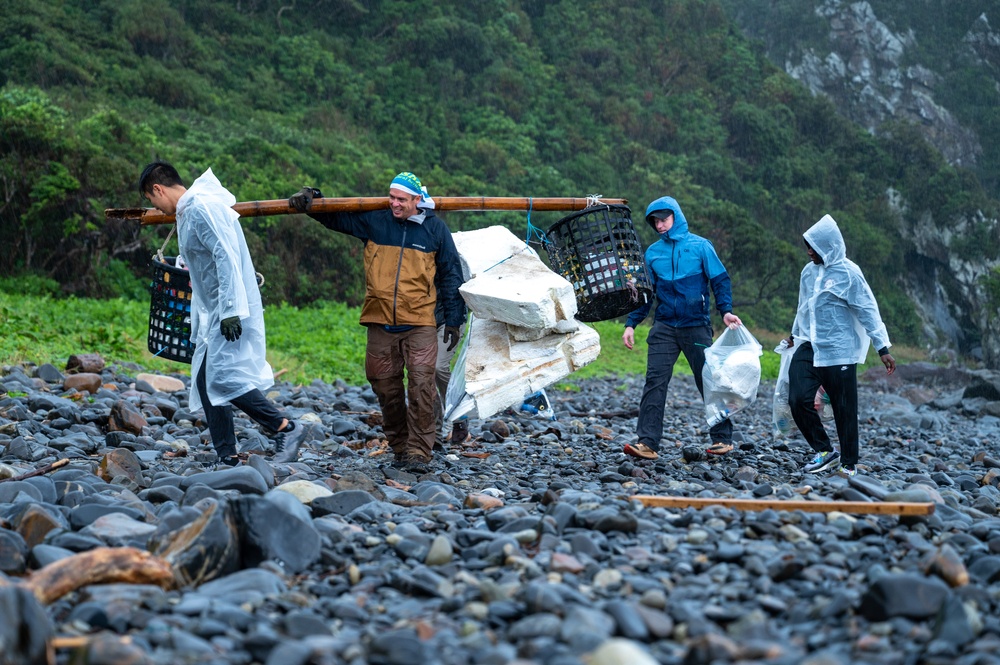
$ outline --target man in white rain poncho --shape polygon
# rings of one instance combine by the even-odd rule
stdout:
[[[154,207],[167,214],[176,214],[180,253],[186,261],[192,284],[191,321],[191,342],[196,346],[191,366],[196,389],[190,391],[189,406],[192,411],[203,407],[214,446],[222,463],[233,466],[239,463],[231,404],[239,408],[260,425],[275,432],[276,463],[295,460],[304,432],[303,424],[288,419],[260,391],[273,385],[273,372],[265,357],[265,332],[262,304],[255,271],[237,213],[231,208],[236,198],[224,188],[210,168],[186,190],[175,167],[163,162],[153,162],[143,170],[139,184],[140,192]]]
[[[807,253],[812,261],[802,269],[797,312],[787,346],[796,348],[789,369],[789,403],[794,422],[817,455],[802,469],[811,474],[831,468],[839,461],[841,475],[855,476],[859,453],[858,402],[856,366],[865,360],[870,338],[889,374],[895,371],[895,362],[888,350],[890,342],[874,296],[859,267],[846,257],[846,244],[834,219],[827,214],[803,234]],[[814,405],[815,394],[821,385],[829,396],[842,452],[835,451]]]

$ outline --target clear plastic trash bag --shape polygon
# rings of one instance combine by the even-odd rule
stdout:
[[[759,357],[763,354],[761,345],[743,325],[731,329],[727,327],[713,344],[705,352],[705,363],[702,374],[706,419],[709,426],[713,426],[753,403],[756,399],[761,373]]]
[[[793,419],[789,402],[789,385],[788,372],[796,347],[789,347],[786,339],[782,339],[778,346],[774,350],[781,358],[778,376],[775,387],[772,408],[772,430],[773,438],[777,439],[794,434],[798,429]],[[829,396],[821,385],[814,398],[814,407],[819,414],[822,421],[828,421],[833,420],[834,416]]]
[[[788,371],[795,349],[788,347],[788,339],[782,339],[778,346],[773,350],[780,356],[779,372],[774,391],[772,409],[772,434],[775,439],[791,435],[796,428],[789,403],[789,388]]]

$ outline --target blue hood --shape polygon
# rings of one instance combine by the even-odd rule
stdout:
[[[647,222],[655,232],[655,224],[651,216],[653,212],[670,210],[674,212],[674,221],[672,227],[666,234],[670,239],[675,240],[688,233],[688,223],[679,205],[675,199],[666,195],[654,201],[648,205],[645,214],[645,218]]]

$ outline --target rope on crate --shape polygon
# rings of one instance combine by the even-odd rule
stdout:
[[[173,235],[176,229],[176,225],[171,225],[168,235],[160,249],[157,251],[156,256],[157,260],[161,263],[166,263],[164,256],[164,252],[166,247]]]
[[[531,213],[533,205],[533,200],[529,196],[529,204],[527,214],[527,224],[526,237],[525,241],[526,245],[530,244],[531,238],[534,236],[540,244],[545,245],[549,243],[549,240],[544,230],[533,225],[531,221]]]
[[[587,207],[597,206],[602,204],[606,207],[610,209],[610,205],[601,201],[604,195],[596,194],[591,194],[586,197],[586,202]]]

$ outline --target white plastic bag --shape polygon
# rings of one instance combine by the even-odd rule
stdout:
[[[759,357],[763,354],[761,345],[743,325],[732,329],[727,327],[713,344],[705,352],[705,364],[702,372],[706,417],[709,426],[713,426],[753,403],[756,399],[761,373]]]

